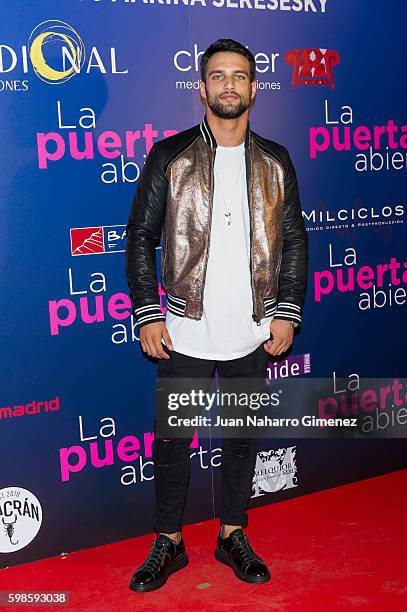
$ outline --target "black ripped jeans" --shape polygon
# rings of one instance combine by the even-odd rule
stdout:
[[[192,438],[173,438],[161,437],[156,434],[153,445],[153,455],[155,484],[156,510],[154,529],[156,533],[173,533],[181,531],[183,514],[190,475],[190,446]],[[257,439],[239,437],[231,438],[223,437],[221,473],[221,493],[222,509],[220,517],[221,524],[248,526],[248,519],[246,509],[252,490],[252,484],[257,452]],[[157,389],[161,378],[202,378],[211,379],[217,367],[220,383],[222,379],[239,378],[250,378],[265,379],[269,354],[264,350],[263,343],[255,351],[243,357],[227,361],[219,361],[200,359],[169,350],[164,345],[164,350],[170,355],[170,359],[160,359],[158,364],[157,381]]]

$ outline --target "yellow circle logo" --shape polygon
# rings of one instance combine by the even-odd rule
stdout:
[[[68,24],[59,20],[46,20],[35,27],[29,38],[28,45],[30,58],[34,69],[38,77],[42,80],[50,84],[59,84],[63,83],[79,72],[83,65],[85,58],[85,48],[82,40],[78,33]],[[70,67],[64,70],[60,70],[49,65],[44,55],[44,50],[47,45],[55,45],[61,55],[63,64],[67,64]]]

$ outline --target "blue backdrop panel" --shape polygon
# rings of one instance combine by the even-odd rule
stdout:
[[[217,38],[231,37],[246,44],[256,54],[258,94],[250,119],[253,130],[288,147],[295,166],[310,243],[310,277],[302,328],[287,359],[305,365],[304,375],[332,378],[352,375],[396,378],[404,375],[405,278],[403,272],[406,161],[405,90],[402,62],[406,9],[403,2],[332,0],[286,0],[171,2],[89,0],[40,2],[32,6],[8,5],[0,36],[1,219],[3,231],[0,243],[2,336],[0,416],[0,567],[8,566],[147,533],[152,530],[153,488],[151,453],[156,363],[142,356],[130,308],[124,268],[124,230],[139,173],[153,142],[199,122],[204,111],[198,95],[199,55]],[[262,448],[274,470],[273,477],[254,484],[252,506],[278,501],[406,466],[403,440],[262,440]],[[195,439],[191,449],[192,476],[185,516],[187,524],[218,516],[221,449],[217,440]],[[358,272],[365,265],[369,288]]]

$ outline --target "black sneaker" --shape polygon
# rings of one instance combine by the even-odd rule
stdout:
[[[241,580],[252,583],[262,583],[270,580],[270,573],[264,562],[254,552],[249,543],[247,536],[243,533],[242,529],[236,529],[226,538],[221,538],[220,532],[217,541],[217,546],[215,550],[215,558],[233,569],[236,576]]]
[[[169,576],[187,565],[189,561],[189,559],[185,551],[185,545],[182,536],[178,544],[165,535],[160,534],[153,541],[148,557],[142,566],[134,573],[129,586],[131,590],[141,592],[152,591],[159,588],[165,584]]]

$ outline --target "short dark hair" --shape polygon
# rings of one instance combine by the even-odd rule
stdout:
[[[200,65],[201,80],[206,83],[206,72],[208,61],[215,53],[222,52],[232,52],[241,54],[249,61],[250,69],[249,71],[250,75],[250,83],[255,79],[255,69],[256,65],[254,56],[251,51],[240,43],[232,39],[218,39],[207,48],[201,58]]]

